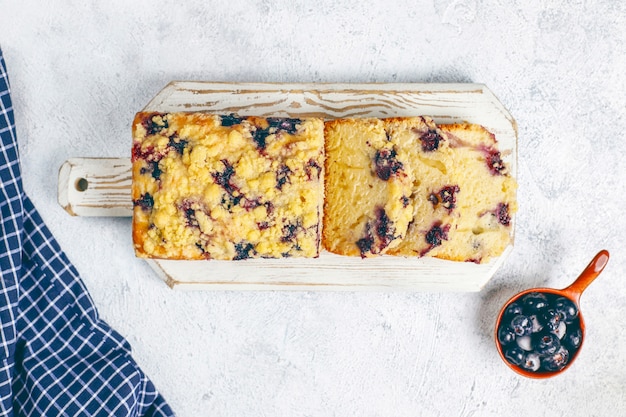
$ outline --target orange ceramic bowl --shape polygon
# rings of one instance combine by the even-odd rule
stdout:
[[[519,374],[528,378],[541,379],[551,377],[563,372],[571,366],[581,349],[585,338],[585,324],[579,307],[575,300],[567,296],[565,292],[561,290],[546,288],[535,288],[521,292],[510,299],[504,306],[498,317],[495,330],[495,337],[497,349],[499,354],[507,366]],[[503,347],[498,338],[498,331],[502,324],[502,319],[508,305],[520,299],[526,295],[535,292],[546,294],[553,294],[557,296],[563,296],[569,299],[575,303],[578,309],[578,314],[577,321],[582,335],[580,344],[575,350],[570,352],[570,356],[568,361],[563,368],[556,371],[530,371],[523,368],[508,361],[505,355]]]
[[[508,367],[517,373],[528,378],[540,379],[549,378],[559,374],[568,369],[575,360],[580,352],[585,339],[585,332],[586,328],[580,307],[580,298],[583,292],[587,287],[602,271],[608,262],[609,253],[605,250],[599,252],[574,282],[569,286],[563,289],[541,288],[534,288],[526,290],[517,294],[507,301],[502,308],[497,318],[495,330],[495,340],[497,349],[500,356]],[[533,292],[554,295],[560,297],[565,297],[573,302],[578,310],[578,315],[577,319],[581,333],[581,340],[579,345],[575,350],[570,352],[570,356],[568,361],[561,369],[554,371],[547,371],[543,370],[535,371],[530,371],[512,363],[506,358],[504,350],[498,338],[498,332],[502,324],[503,317],[508,306],[512,303]]]

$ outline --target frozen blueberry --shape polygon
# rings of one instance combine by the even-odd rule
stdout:
[[[535,352],[541,355],[550,355],[556,352],[561,346],[559,338],[553,333],[545,330],[538,333],[533,334],[533,346]]]
[[[513,317],[511,321],[510,326],[515,334],[519,337],[524,336],[531,334],[532,330],[532,323],[529,317],[520,314]]]
[[[518,366],[522,364],[524,360],[525,354],[525,352],[519,348],[514,346],[509,348],[504,351],[504,355],[507,361],[512,364]]]
[[[301,123],[301,119],[289,118],[269,118],[267,119],[269,126],[266,128],[262,128],[255,126],[252,130],[252,138],[258,149],[262,152],[265,150],[266,146],[267,137],[272,134],[278,131],[283,131],[290,134],[294,134],[297,130],[297,126]]]
[[[532,292],[525,295],[521,300],[523,305],[524,311],[528,314],[534,314],[540,312],[548,306],[548,302],[547,298],[544,294],[537,292]]]
[[[376,243],[375,236],[373,231],[374,227],[373,228],[372,222],[368,222],[365,227],[365,232],[363,237],[356,241],[356,244],[360,251],[361,257],[366,257],[368,253],[377,253]]]
[[[536,333],[542,330],[544,326],[536,314],[534,314],[529,316],[530,319],[532,323],[532,333]]]
[[[542,360],[541,364],[543,369],[550,372],[557,371],[563,369],[567,364],[569,360],[570,356],[568,350],[561,346],[555,353],[545,356]]]
[[[151,174],[154,179],[159,180],[161,176],[162,172],[162,171],[159,167],[159,163],[157,162],[153,162],[152,165],[152,174]]]
[[[578,315],[578,309],[575,303],[571,300],[565,297],[559,297],[555,302],[554,307],[555,311],[559,314],[561,318],[566,324],[570,324],[575,320]]]
[[[561,339],[565,336],[567,329],[567,325],[564,323],[566,322],[561,321],[558,327],[554,332],[560,340]]]
[[[131,155],[131,161],[134,162],[138,160],[143,159],[143,160],[147,159],[148,153],[142,149],[142,144],[138,142],[134,143],[132,148]],[[153,148],[149,151],[153,152]]]
[[[397,154],[394,149],[382,148],[376,152],[374,159],[375,169],[377,176],[381,179],[385,181],[389,180],[391,176],[396,174],[403,169],[403,164],[397,160]]]
[[[517,302],[513,302],[509,304],[505,310],[503,318],[509,318],[509,319],[517,315],[522,314],[522,306]]]
[[[571,351],[577,350],[580,346],[582,342],[582,330],[579,328],[575,328],[566,333],[563,339],[562,344],[566,347]]]
[[[543,327],[547,328],[551,332],[555,332],[558,328],[561,321],[561,316],[553,309],[549,308],[543,310],[540,314],[540,321]]]
[[[498,331],[498,340],[500,344],[504,346],[507,345],[515,340],[515,334],[511,328],[507,326],[501,326]]]

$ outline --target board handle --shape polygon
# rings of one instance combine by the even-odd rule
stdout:
[[[66,161],[59,170],[58,189],[58,202],[71,216],[112,217],[131,217],[133,208],[131,193],[132,174],[130,158],[73,158]]]

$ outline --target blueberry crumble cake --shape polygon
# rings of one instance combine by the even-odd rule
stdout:
[[[448,260],[482,263],[500,255],[512,240],[512,217],[517,208],[515,197],[516,184],[499,150],[496,137],[482,126],[466,123],[438,125],[429,117],[355,118],[324,121],[318,118],[244,117],[203,113],[165,113],[143,112],[137,114],[133,123],[132,171],[133,239],[136,255],[147,258],[240,260],[250,258],[318,257],[321,248],[337,254],[367,258],[385,254],[408,257],[430,256]]]
[[[133,241],[137,256],[150,258],[239,260],[248,258],[315,257],[319,256],[323,191],[324,143],[322,119],[312,119],[244,117],[203,113],[155,113],[143,112],[137,114],[133,123],[132,172],[133,225]]]

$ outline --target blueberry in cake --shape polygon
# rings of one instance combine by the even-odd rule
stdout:
[[[240,260],[249,258],[314,257],[319,256],[323,182],[324,150],[323,120],[314,118],[283,118],[239,117],[235,115],[216,115],[205,113],[155,113],[143,112],[137,114],[133,123],[132,174],[133,222],[133,241],[137,256],[151,258]]]

